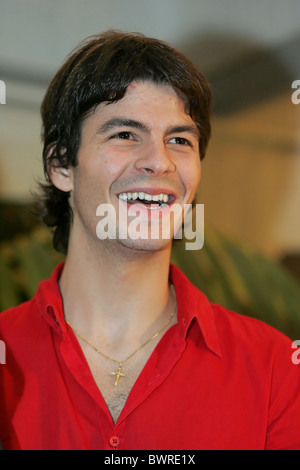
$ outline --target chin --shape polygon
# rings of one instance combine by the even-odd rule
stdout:
[[[171,246],[172,242],[170,239],[142,239],[140,238],[135,240],[131,239],[117,239],[116,241],[122,246],[138,252],[154,252],[163,250]]]

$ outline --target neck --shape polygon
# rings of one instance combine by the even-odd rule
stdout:
[[[140,251],[114,244],[110,249],[99,244],[96,251],[90,248],[84,249],[81,242],[81,250],[75,249],[70,239],[69,251],[60,281],[60,286],[63,299],[66,320],[85,335],[90,336],[95,331],[100,331],[107,341],[117,341],[120,337],[129,339],[134,336],[140,336],[146,331],[150,331],[167,318],[174,307],[174,300],[170,295],[169,281],[170,245],[160,251]]]

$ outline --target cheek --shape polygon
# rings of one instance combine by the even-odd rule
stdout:
[[[201,177],[201,166],[200,157],[199,160],[197,167],[197,170],[195,174],[196,180],[197,187],[199,185]]]
[[[104,189],[104,183],[108,182],[109,178],[105,171],[105,162],[102,162],[97,152],[92,149],[88,149],[83,148],[81,152],[78,155],[78,164],[76,168],[75,178],[74,182],[77,189],[82,193],[91,193],[102,188]]]
[[[201,174],[201,169],[200,158],[199,160],[194,162],[194,164],[189,166],[185,168],[184,174],[184,178],[183,180],[188,194],[189,193],[190,193],[194,195],[197,189],[200,182]]]
[[[128,161],[128,155],[125,153],[111,148],[105,144],[101,144],[90,150],[90,152],[85,152],[81,161],[79,159],[79,170],[86,180],[90,180],[93,185],[93,181],[100,186],[108,188],[107,187],[111,184],[123,173]]]

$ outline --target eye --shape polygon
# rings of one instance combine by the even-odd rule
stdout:
[[[168,141],[171,143],[175,143],[177,145],[185,145],[192,146],[190,141],[188,139],[181,137],[174,137]]]
[[[126,131],[124,131],[117,133],[110,137],[112,139],[118,139],[129,140],[133,140],[134,138],[132,134],[130,132]]]

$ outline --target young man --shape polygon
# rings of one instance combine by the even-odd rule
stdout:
[[[292,361],[291,341],[270,327],[253,319],[243,317],[211,303],[170,262],[171,243],[178,220],[167,239],[162,236],[162,224],[175,206],[182,208],[193,201],[200,178],[200,161],[204,156],[210,134],[211,93],[205,78],[182,54],[160,41],[133,34],[107,32],[82,43],[66,61],[50,84],[42,106],[45,170],[48,182],[43,189],[43,215],[47,224],[55,227],[54,246],[66,254],[66,262],[57,267],[50,280],[41,283],[33,300],[0,314],[0,336],[7,348],[6,365],[1,365],[1,440],[5,449],[300,449],[300,434],[298,428],[300,418],[299,369]],[[100,211],[107,208],[108,237],[99,229]],[[140,237],[130,231],[138,215]]]

